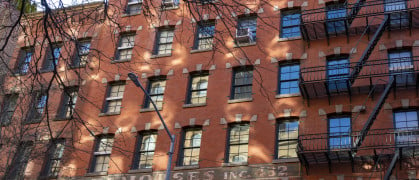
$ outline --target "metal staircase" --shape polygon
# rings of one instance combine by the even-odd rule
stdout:
[[[353,84],[356,78],[359,74],[361,72],[362,68],[366,62],[377,44],[384,32],[389,23],[389,17],[387,14],[384,19],[375,33],[373,37],[369,42],[367,47],[363,53],[360,59],[351,73],[349,78],[351,85]]]
[[[357,0],[357,1],[352,8],[348,16],[349,17],[348,20],[347,19],[349,25],[351,25],[356,16],[360,10],[362,6],[366,0]],[[345,4],[348,4],[347,0]]]

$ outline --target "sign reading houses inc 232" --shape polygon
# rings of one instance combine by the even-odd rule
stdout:
[[[272,164],[242,166],[230,167],[210,168],[191,170],[182,170],[172,171],[171,176],[171,180],[225,180],[248,179],[273,178],[278,177],[298,177],[300,174],[300,166],[296,163],[291,164],[283,165],[270,165]],[[131,180],[161,180],[165,179],[165,172],[159,171],[160,172],[146,173],[115,175],[115,177],[111,177],[112,175],[108,177],[112,179]]]

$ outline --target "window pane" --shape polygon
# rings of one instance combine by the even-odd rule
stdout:
[[[329,148],[332,149],[346,148],[350,148],[352,143],[351,140],[351,126],[350,117],[341,117],[337,118],[329,118]]]
[[[256,23],[257,25],[256,17],[248,17],[244,18],[239,18],[238,25],[238,29],[249,29],[252,35],[253,40],[257,39],[256,38],[256,30],[257,28]]]
[[[284,12],[284,14],[282,17],[282,30],[281,37],[284,38],[293,37],[297,37],[301,36],[300,29],[299,24],[300,26],[300,14],[301,13],[293,11],[295,12]]]

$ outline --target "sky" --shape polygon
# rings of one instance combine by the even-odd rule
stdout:
[[[61,3],[66,7],[68,6],[75,5],[83,3],[95,2],[100,1],[104,1],[102,0],[47,0],[47,1],[51,8],[54,8],[61,7],[60,4]],[[34,0],[38,5],[38,11],[42,11],[44,9],[40,5],[41,0]]]

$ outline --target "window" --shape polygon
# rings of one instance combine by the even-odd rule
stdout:
[[[299,94],[299,84],[298,86],[299,78],[300,68],[299,64],[291,64],[287,65],[283,65],[279,67],[279,93],[280,95],[287,94]]]
[[[251,98],[252,96],[252,85],[253,71],[252,73],[253,68],[251,67],[239,67],[233,69],[233,75],[232,86],[231,99],[236,99]]]
[[[30,123],[35,123],[40,121],[44,112],[45,107],[47,102],[47,94],[44,92],[35,92],[33,95],[33,99],[31,105],[31,110],[29,111],[29,115],[27,121]]]
[[[389,71],[390,75],[395,77],[396,83],[399,86],[407,85],[411,85],[415,84],[414,68],[412,60],[412,54],[410,50],[401,50],[397,51],[391,51],[388,53],[389,59]]]
[[[174,29],[170,28],[172,29],[159,29],[157,33],[157,40],[154,52],[155,55],[170,55],[172,50],[172,46],[174,35]]]
[[[404,0],[384,0],[384,11],[388,14],[390,15],[390,27],[404,27],[408,25],[409,23],[409,15],[406,8],[407,4],[408,3]]]
[[[62,97],[61,105],[59,113],[59,117],[62,118],[72,118],[75,110],[75,107],[78,95],[78,88],[76,87],[70,87],[72,88],[68,88],[64,89],[64,91]]]
[[[1,121],[0,125],[8,125],[11,121],[15,111],[17,105],[17,101],[19,96],[18,94],[8,94],[4,97],[3,101],[1,117]]]
[[[198,23],[197,32],[195,39],[196,39],[195,42],[194,49],[203,50],[208,49],[212,49],[213,47],[213,42],[215,31],[215,23],[213,22],[202,22],[202,21]]]
[[[330,34],[334,34],[344,32],[346,28],[345,24],[346,18],[345,20],[346,14],[346,8],[344,4],[331,4],[326,7],[327,10],[326,15],[327,20],[326,24],[327,26],[327,32]]]
[[[148,92],[151,98],[158,108],[162,108],[163,106],[163,100],[166,83],[165,77],[164,76],[160,76],[158,77],[153,77],[149,79],[148,88]],[[145,101],[144,108],[153,108],[153,106],[151,102],[148,98],[145,98]]]
[[[394,119],[394,125],[396,137],[396,144],[399,146],[408,145],[414,143],[418,143],[418,137],[419,139],[418,131],[419,127],[418,122],[418,112],[414,110],[409,110],[405,111],[398,111],[393,113]]]
[[[299,37],[301,36],[300,29],[300,20],[301,14],[299,10],[293,10],[289,11],[285,11],[282,13],[281,24],[282,31],[281,32],[281,38],[286,38]]]
[[[329,60],[327,62],[327,70],[328,86],[328,90],[332,92],[337,92],[346,90],[350,87],[348,87],[349,69],[349,62],[348,58],[337,58],[339,59],[335,59]]]
[[[34,49],[32,48],[21,48],[20,52],[19,53],[19,57],[16,68],[15,67],[15,72],[18,74],[26,74],[29,70],[30,66],[30,62],[31,62],[34,51]]]
[[[138,134],[138,136],[134,159],[134,163],[133,164],[132,169],[143,169],[152,168],[153,162],[154,153],[156,145],[157,132],[155,131],[146,131]]]
[[[180,156],[179,160],[178,165],[183,166],[185,166],[198,165],[199,161],[200,148],[201,142],[202,131],[201,128],[185,128],[183,132],[183,140],[181,145],[181,149],[179,154]]]
[[[208,72],[203,72],[205,73],[199,73],[191,74],[189,82],[189,86],[188,88],[189,90],[187,98],[187,104],[205,104],[206,102],[207,97],[208,77]]]
[[[90,41],[81,41],[76,44],[76,50],[74,58],[72,63],[72,67],[81,67],[85,66],[88,61],[88,55],[90,51],[90,47],[91,45]]]
[[[61,168],[62,160],[63,155],[65,146],[65,139],[56,139],[52,141],[51,146],[49,150],[47,159],[45,164],[43,173],[42,174],[43,176],[52,177],[57,177],[59,174]]]
[[[252,17],[240,17],[238,20],[238,25],[236,35],[236,43],[241,44],[251,43],[256,42],[256,37],[257,21],[256,17],[250,16]]]
[[[293,158],[297,157],[296,150],[297,150],[298,138],[298,127],[299,125],[298,120],[279,120],[277,124],[277,157],[278,159],[283,158]]]
[[[55,44],[48,47],[47,52],[45,56],[46,56],[46,58],[43,64],[42,71],[52,71],[54,70],[56,65],[58,65],[58,61],[60,56],[61,50],[61,46],[59,45]]]
[[[106,136],[102,135],[102,136],[97,137],[94,154],[92,161],[90,172],[107,172],[109,166],[109,162],[113,144],[114,142],[113,136]]]
[[[139,14],[141,12],[142,6],[142,0],[128,0],[126,10],[126,14],[130,15],[135,14]]]
[[[115,82],[109,84],[105,105],[103,109],[103,113],[119,113],[121,108],[122,101],[125,88],[125,86],[124,82]]]
[[[132,51],[134,46],[135,35],[131,34],[122,34],[119,40],[119,44],[117,50],[115,61],[124,61],[131,60],[132,55]]]
[[[228,142],[227,157],[224,159],[229,163],[236,163],[247,162],[248,156],[248,152],[249,130],[249,124],[247,123],[242,123],[240,124],[231,124],[229,125],[228,138]]]
[[[23,176],[24,178],[24,173],[26,169],[27,164],[30,157],[33,145],[33,142],[22,142],[17,148],[11,164],[7,170],[7,172],[4,178],[5,179],[15,180],[22,179]]]
[[[178,7],[179,3],[179,0],[162,0],[162,8],[165,9],[175,8]]]
[[[351,148],[352,141],[351,138],[351,122],[350,117],[332,117],[334,118],[329,118],[329,147],[330,149],[334,149]]]

